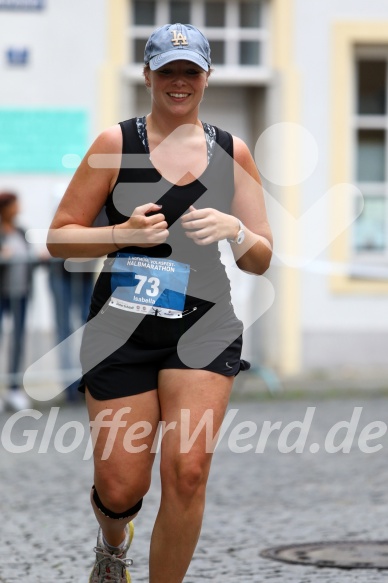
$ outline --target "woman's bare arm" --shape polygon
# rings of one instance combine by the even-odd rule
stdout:
[[[235,235],[237,235],[240,227],[237,219],[240,219],[244,226],[245,236],[244,242],[240,245],[233,243],[231,245],[238,267],[245,271],[257,274],[262,274],[268,269],[272,255],[272,233],[268,222],[260,176],[253,159],[246,144],[239,138],[234,137],[234,158],[235,192],[232,204],[232,213],[236,218]]]
[[[163,243],[168,235],[167,226],[163,214],[159,213],[152,216],[146,216],[148,212],[161,210],[157,205],[150,203],[136,208],[129,220],[115,226],[99,227],[92,227],[93,223],[106,201],[108,195],[114,187],[120,168],[122,145],[122,133],[118,125],[105,130],[94,142],[81,163],[68,187],[51,224],[47,240],[47,246],[50,253],[55,257],[69,258],[100,257],[129,245],[151,246]],[[110,155],[113,167],[93,167],[88,163],[91,155]]]

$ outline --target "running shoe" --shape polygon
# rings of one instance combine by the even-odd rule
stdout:
[[[129,573],[126,568],[132,565],[132,559],[126,558],[126,554],[129,548],[133,538],[134,528],[133,521],[126,526],[126,536],[123,550],[118,553],[113,553],[106,548],[103,542],[102,531],[99,529],[97,540],[97,545],[94,549],[96,556],[96,560],[89,579],[89,583],[131,583],[131,578]]]

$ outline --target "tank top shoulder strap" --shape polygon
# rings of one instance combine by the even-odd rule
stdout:
[[[233,138],[231,134],[230,133],[215,126],[212,126],[215,128],[216,134],[216,140],[219,145],[232,157],[233,157]]]
[[[123,145],[122,152],[123,154],[140,153],[144,153],[143,145],[142,145],[137,128],[137,118],[132,118],[124,121],[119,122],[122,132],[123,138]]]
[[[120,214],[113,202],[113,193],[119,184],[135,184],[145,182],[158,182],[160,177],[151,164],[147,167],[142,166],[138,168],[134,167],[129,167],[122,161],[120,169],[115,183],[107,198],[105,205],[106,213],[108,217],[110,224],[116,224],[124,221],[127,217]],[[123,142],[122,147],[122,155],[135,154],[145,154],[143,145],[137,130],[137,118],[132,118],[127,120],[119,122],[122,133]]]

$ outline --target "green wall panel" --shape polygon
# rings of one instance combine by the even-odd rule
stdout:
[[[0,108],[0,172],[5,173],[15,172],[52,173],[66,173],[73,172],[75,168],[68,168],[63,162],[64,156],[75,155],[76,159],[83,156],[87,150],[88,130],[88,113],[83,110],[37,109],[20,109]]]

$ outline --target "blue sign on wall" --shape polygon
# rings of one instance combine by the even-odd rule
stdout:
[[[7,109],[0,109],[0,173],[24,172],[55,173],[63,173],[74,172],[75,163],[69,165],[68,160],[76,161],[83,157],[87,149],[88,135],[88,114],[85,110]]]
[[[0,9],[19,10],[42,10],[45,6],[45,0],[0,0]]]
[[[28,48],[9,48],[6,52],[6,57],[8,65],[16,66],[27,65],[29,60],[29,56],[30,54]]]

